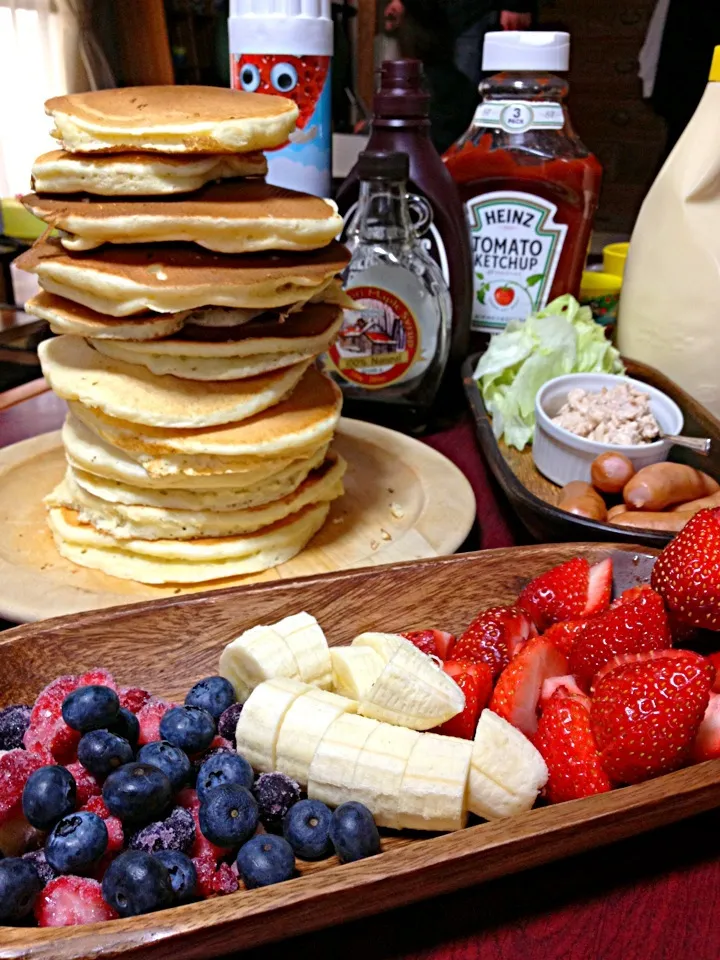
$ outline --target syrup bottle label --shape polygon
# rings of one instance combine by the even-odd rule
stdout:
[[[512,191],[499,191],[482,194],[467,201],[466,206],[471,236],[474,282],[472,329],[485,332],[501,331],[511,319],[526,319],[530,313],[540,309],[547,303],[567,231],[567,226],[556,222],[557,206],[535,195]]]
[[[369,389],[379,389],[399,382],[416,373],[411,369],[420,356],[421,331],[413,311],[399,296],[388,290],[369,285],[350,288],[346,292],[361,306],[360,310],[345,310],[343,324],[336,341],[327,355],[331,365],[342,379]]]

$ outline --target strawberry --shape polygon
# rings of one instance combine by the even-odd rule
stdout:
[[[565,697],[572,696],[576,699],[584,702],[588,711],[590,708],[590,699],[584,691],[580,689],[575,679],[572,675],[547,678],[542,685],[539,702],[541,712],[547,703],[557,691],[561,691]]]
[[[591,728],[589,702],[585,697],[568,696],[561,688],[555,692],[544,706],[533,742],[545,761],[549,775],[545,790],[546,798],[553,803],[576,799],[609,791],[612,786],[602,766]]]
[[[455,636],[451,633],[432,629],[403,632],[401,635],[410,641],[424,653],[428,655],[437,657],[443,661],[448,659],[455,642]]]
[[[136,715],[152,696],[149,692],[141,688],[121,688],[119,691],[120,706],[125,708]]]
[[[712,664],[716,671],[715,680],[713,681],[712,690],[716,693],[720,693],[720,652],[716,652],[708,655],[708,659]]]
[[[161,739],[159,728],[161,720],[167,710],[176,705],[160,698],[152,697],[138,710],[137,716],[140,726],[140,732],[138,742],[139,746]]]
[[[568,658],[579,635],[588,623],[587,619],[576,619],[563,621],[552,625],[543,633],[543,637],[555,646]]]
[[[453,658],[484,662],[490,666],[494,677],[499,674],[535,631],[530,617],[518,607],[494,607],[480,612],[460,637],[453,650]]]
[[[320,55],[305,55],[301,58],[286,54],[275,55],[269,54],[243,54],[235,64],[236,79],[235,87],[245,91],[284,96],[294,101],[299,109],[297,128],[302,130],[312,116],[323,89],[330,65],[330,57]]]
[[[76,783],[76,804],[78,808],[82,807],[87,804],[90,798],[101,794],[101,787],[93,775],[88,772],[78,761],[65,766],[73,776]]]
[[[217,846],[207,839],[201,832],[199,821],[199,812],[200,802],[195,790],[191,788],[184,788],[177,794],[176,803],[190,811],[195,822],[196,834],[195,840],[190,852],[191,858],[210,859],[216,863],[229,853],[229,849]]]
[[[531,616],[539,631],[543,631],[555,623],[566,620],[594,616],[607,608],[610,602],[612,586],[612,562],[609,558],[591,567],[585,558],[575,558],[551,569],[533,580],[522,590],[517,604]]]
[[[96,923],[117,918],[117,913],[103,900],[100,882],[90,878],[67,875],[52,879],[38,896],[34,908],[35,917],[40,927],[54,927]]]
[[[453,678],[465,695],[465,708],[458,714],[437,728],[434,732],[445,735],[473,740],[481,711],[486,707],[492,692],[492,671],[487,664],[480,662],[447,661],[444,666],[445,671]]]
[[[108,841],[107,852],[112,853],[120,852],[124,845],[124,833],[121,821],[118,818],[111,815],[102,797],[93,795],[81,809],[94,813],[104,820],[108,833]]]
[[[214,859],[209,856],[192,857],[197,874],[196,895],[205,898],[233,893],[237,891],[239,887],[238,877],[229,864],[223,862],[217,867]]]
[[[699,511],[663,550],[655,562],[651,578],[652,585],[663,598],[672,616],[681,624],[720,631],[720,508]]]
[[[64,722],[61,712],[62,703],[66,696],[80,685],[79,678],[72,676],[61,676],[53,681],[41,691],[32,709],[29,726],[24,735],[23,742],[26,750],[33,752],[50,752],[57,763],[69,763],[76,759],[80,733],[72,729]]]
[[[692,758],[697,762],[720,758],[720,694],[711,692],[709,702],[699,728],[692,749]]]
[[[22,795],[25,784],[32,773],[46,765],[44,759],[25,750],[18,749],[9,751],[0,756],[0,824],[1,824],[22,813],[21,803]]]
[[[567,674],[567,660],[557,648],[540,636],[532,638],[523,649],[508,665],[499,676],[489,705],[490,709],[522,731],[527,736],[531,737],[537,729],[537,707],[543,683],[549,678]]]
[[[576,676],[581,683],[589,683],[598,670],[614,657],[620,654],[666,649],[673,643],[670,627],[662,598],[648,586],[644,586],[630,597],[621,598],[622,602],[589,621],[576,640],[569,657],[570,672]]]
[[[591,711],[592,728],[605,771],[612,780],[621,783],[637,783],[679,768],[690,760],[693,744],[708,703],[715,672],[713,666],[699,654],[683,650],[663,650],[620,656],[606,665],[596,679],[593,689]]]

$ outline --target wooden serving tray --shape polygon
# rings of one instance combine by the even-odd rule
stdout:
[[[301,877],[281,884],[137,917],[82,927],[43,929],[0,927],[0,958],[18,960],[68,960],[116,958],[194,960],[242,950],[355,919],[555,860],[673,822],[720,804],[720,762],[712,761],[641,784],[583,800],[539,808],[517,817],[472,826],[451,835],[384,834],[382,855],[343,866],[333,860],[300,866]],[[141,685],[158,694],[181,698],[196,679],[215,672],[222,645],[248,627],[307,609],[319,619],[333,645],[348,643],[355,634],[371,628],[392,631],[432,625],[459,632],[481,607],[512,602],[527,580],[555,564],[581,554],[594,563],[609,555],[614,559],[616,592],[648,579],[654,556],[626,545],[568,544],[505,549],[182,597],[81,614],[17,628],[0,635],[0,666],[3,678],[0,703],[32,702],[43,685],[59,674],[82,671],[99,664],[110,669],[121,685]]]
[[[468,357],[463,367],[463,381],[467,398],[475,420],[478,440],[496,479],[506,494],[521,521],[536,540],[544,542],[563,542],[575,540],[593,540],[609,542],[631,542],[662,549],[673,537],[674,533],[617,526],[576,516],[558,508],[560,488],[543,476],[534,465],[531,445],[520,451],[497,440],[493,432],[491,419],[486,409],[476,380],[473,375],[481,353]],[[673,381],[649,365],[623,358],[628,375],[663,391],[677,403],[684,416],[684,436],[709,437],[712,441],[711,454],[706,458],[681,447],[672,447],[668,459],[688,464],[720,479],[720,421]]]

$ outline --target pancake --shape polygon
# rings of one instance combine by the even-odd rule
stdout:
[[[67,460],[82,484],[92,493],[114,502],[172,506],[182,509],[202,508],[231,509],[263,503],[284,495],[296,488],[310,470],[316,467],[324,460],[327,450],[327,442],[307,452],[307,457],[245,460],[233,470],[231,458],[202,457],[199,469],[193,468],[194,458],[185,458],[186,473],[177,465],[171,474],[154,478],[130,455],[103,440],[73,414],[69,414],[62,429],[62,438]]]
[[[291,395],[265,412],[238,423],[202,429],[165,429],[142,425],[111,417],[98,410],[70,401],[69,405],[71,412],[97,435],[113,446],[123,450],[144,467],[151,476],[173,475],[182,472],[198,476],[205,468],[217,472],[216,464],[225,462],[228,468],[240,469],[258,466],[269,459],[308,457],[330,439],[339,419],[343,396],[332,380],[310,366]]]
[[[268,163],[262,153],[211,155],[166,155],[142,153],[132,153],[112,155],[77,155],[59,149],[39,156],[32,167],[32,189],[39,193],[59,194],[86,193],[104,196],[150,196],[192,192],[215,180],[237,177],[266,176]]]
[[[57,239],[40,241],[14,261],[18,267],[36,275],[45,290],[114,317],[124,317],[150,310],[171,313],[210,305],[245,308],[275,308],[308,300],[321,293],[348,264],[350,256],[346,248],[334,241],[322,250],[298,253],[220,255],[186,244],[140,245],[112,245],[86,253],[66,252]]]
[[[335,455],[331,456],[316,469],[293,491],[283,497],[258,506],[225,511],[201,510],[180,510],[163,506],[127,505],[108,502],[91,494],[76,482],[71,471],[51,494],[45,498],[46,505],[52,507],[68,507],[77,511],[79,522],[90,524],[97,530],[119,540],[135,539],[150,540],[170,539],[189,540],[198,538],[235,536],[260,530],[310,505],[328,503],[343,494],[342,480],[346,467],[345,461]]]
[[[109,359],[94,349],[82,338],[63,336],[41,342],[38,355],[43,373],[51,389],[63,399],[76,401],[102,411],[110,416],[149,426],[170,428],[205,427],[241,421],[276,404],[292,391],[308,367],[309,360],[257,377],[220,383],[185,380],[170,376],[157,376],[142,366]]]
[[[302,550],[323,524],[329,511],[328,503],[308,507],[256,533],[234,537],[184,541],[153,541],[131,540],[120,543],[89,525],[81,524],[75,512],[66,508],[51,508],[48,513],[48,522],[59,554],[78,565],[100,570],[112,576],[144,583],[198,583],[261,572],[288,561]]]
[[[182,329],[187,311],[173,314],[148,313],[123,319],[109,318],[88,308],[45,291],[42,291],[27,301],[24,308],[25,312],[47,321],[53,333],[98,338],[108,337],[134,341],[151,340],[170,336]]]
[[[46,101],[45,108],[56,124],[52,134],[71,153],[147,151],[166,153],[244,153],[276,147],[285,143],[294,129],[299,111],[294,102],[284,97],[242,92],[219,87],[169,85],[119,88],[59,96]]]
[[[115,340],[90,340],[97,351],[112,359],[131,364],[141,364],[154,374],[203,381],[223,381],[252,377],[311,359],[327,351],[333,343],[342,323],[342,310],[329,305],[314,305],[283,320],[252,322],[237,328],[206,328],[187,325],[182,333],[170,339],[145,343],[127,343]]]
[[[42,196],[32,193],[23,197],[23,204],[33,215],[68,234],[60,239],[67,250],[80,251],[90,250],[103,244],[164,243],[178,241],[192,242],[210,250],[226,253],[243,253],[273,250],[312,250],[327,246],[342,229],[343,221],[334,202],[268,184],[261,180],[235,180],[208,184],[190,195],[175,195],[158,199],[144,197],[94,200],[88,196]]]

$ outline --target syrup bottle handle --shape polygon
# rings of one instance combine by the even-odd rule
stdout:
[[[433,221],[433,214],[431,206],[425,198],[414,194],[407,194],[407,203],[411,215],[413,232],[416,238],[420,238],[427,232]]]

